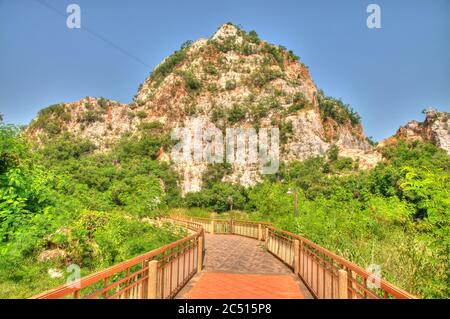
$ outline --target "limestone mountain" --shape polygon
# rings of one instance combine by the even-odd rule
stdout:
[[[414,120],[399,128],[395,135],[380,142],[378,147],[383,147],[401,140],[406,141],[423,141],[430,142],[445,150],[450,154],[450,113],[446,112],[439,112],[433,108],[429,108],[424,111],[425,115],[425,119],[422,123]]]
[[[87,139],[94,143],[101,150],[108,149],[111,144],[127,132],[135,131],[138,123],[137,117],[141,114],[136,114],[131,106],[102,98],[85,97],[79,101],[70,103],[63,103],[52,105],[40,111],[37,116],[26,129],[26,134],[32,144],[38,146],[50,142],[53,138],[57,137],[66,132],[70,133],[81,138]]]
[[[91,140],[101,151],[106,150],[124,134],[146,134],[141,128],[146,125],[159,124],[167,135],[174,127],[194,128],[194,124],[201,122],[203,127],[216,127],[223,130],[227,127],[252,127],[256,128],[276,126],[280,128],[281,161],[302,160],[313,156],[324,155],[332,145],[338,146],[340,155],[350,157],[359,163],[360,168],[370,168],[381,160],[381,156],[364,135],[358,115],[341,101],[327,96],[316,87],[307,68],[294,53],[281,46],[276,46],[260,39],[255,31],[246,32],[228,22],[219,28],[211,38],[187,42],[177,51],[162,61],[141,85],[131,104],[122,104],[102,98],[87,97],[77,102],[58,104],[43,110],[25,131],[35,145],[41,145],[66,132]],[[201,190],[202,178],[209,165],[205,163],[172,164],[179,174],[182,193]],[[256,165],[233,164],[231,169],[222,180],[249,186],[257,183],[261,178]],[[162,148],[157,157],[162,160],[170,160],[167,149]]]

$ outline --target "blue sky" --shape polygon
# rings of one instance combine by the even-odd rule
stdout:
[[[179,48],[184,41],[211,36],[221,24],[229,21],[242,26],[246,30],[256,30],[262,39],[291,48],[310,69],[315,83],[329,95],[340,98],[351,105],[362,117],[366,134],[378,140],[392,135],[399,126],[412,119],[422,119],[421,110],[428,106],[434,106],[441,110],[450,111],[449,52],[449,0],[379,0],[243,1],[207,0],[175,1],[37,0],[0,0],[0,111],[8,123],[27,124],[40,109],[54,103],[75,101],[86,96],[103,96],[126,103],[131,101],[139,86],[162,59]],[[81,7],[82,29],[67,29],[65,8],[73,2]],[[382,29],[368,29],[366,8],[371,2],[381,6]],[[43,2],[58,10],[59,14],[39,2]]]

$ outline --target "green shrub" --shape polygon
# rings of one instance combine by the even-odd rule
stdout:
[[[104,119],[101,112],[93,110],[88,110],[81,114],[78,118],[78,122],[81,123],[89,124],[100,121],[104,121]]]
[[[192,46],[193,42],[192,40],[188,40],[184,42],[181,47],[181,50],[183,50],[187,49]]]
[[[273,45],[266,43],[265,43],[262,50],[263,50],[263,52],[267,53],[272,56],[272,57],[277,64],[281,67],[283,66],[284,59],[283,57],[282,50]]]
[[[47,118],[53,115],[59,118],[65,116],[66,113],[66,109],[64,104],[53,104],[55,105],[51,105],[48,107],[43,109],[38,112],[38,117],[42,117]]]
[[[144,122],[140,124],[139,129],[139,130],[146,131],[153,131],[151,132],[155,134],[159,133],[162,133],[164,126],[161,122],[157,121],[154,121],[150,122]]]
[[[226,81],[225,89],[228,90],[233,90],[235,89],[237,85],[235,80],[230,80]]]
[[[262,118],[268,115],[269,109],[270,109],[268,105],[262,102],[260,102],[251,106],[250,110],[251,112],[251,117],[253,118],[254,122],[257,122]]]
[[[283,73],[269,68],[264,66],[254,71],[250,74],[250,82],[253,86],[261,88],[265,86],[268,83],[278,78],[282,78],[283,77]]]
[[[288,51],[288,56],[291,61],[298,61],[300,60],[299,56],[295,55],[293,51],[291,50]]]
[[[224,107],[220,106],[215,106],[212,108],[211,117],[212,122],[217,124],[220,120],[225,119],[226,119],[227,116]]]
[[[198,112],[197,107],[194,105],[188,105],[187,107],[186,105],[185,111],[186,115],[191,116],[195,116]]]
[[[220,164],[208,164],[208,166],[202,177],[202,188],[204,189],[211,188],[215,183],[219,183],[222,182],[222,178],[226,175],[231,174],[232,170],[231,164],[227,163],[224,163]]]
[[[218,75],[218,73],[217,69],[214,64],[210,61],[208,61],[204,64],[203,69],[203,70],[206,74],[213,75]]]
[[[250,42],[255,44],[259,44],[260,42],[259,36],[258,35],[256,31],[253,30],[249,32],[246,38],[246,40]]]
[[[35,120],[31,123],[30,128],[39,128],[43,130],[52,137],[62,132],[64,127],[64,123],[70,122],[71,118],[70,112],[66,108],[65,104],[56,104],[48,107],[39,111],[38,116]]]
[[[101,97],[98,101],[98,103],[101,109],[107,109],[107,108],[109,105],[109,101],[106,99],[102,97],[102,99]]]
[[[353,126],[360,125],[360,117],[350,106],[345,104],[340,100],[335,99],[324,95],[323,91],[319,91],[318,98],[319,108],[324,119],[331,118],[340,124],[349,123]]]
[[[293,95],[292,100],[292,104],[287,110],[287,112],[288,114],[297,112],[299,110],[306,108],[310,104],[306,99],[306,98],[303,93],[299,92],[297,92]]]
[[[209,40],[209,41],[219,52],[226,53],[230,51],[236,50],[237,52],[238,48],[238,47],[236,43],[236,37],[232,36],[224,38],[220,41],[214,40]]]
[[[209,83],[207,88],[209,92],[213,92],[211,93],[217,92],[218,89],[216,84],[214,83]]]
[[[282,144],[283,144],[287,143],[288,139],[288,137],[292,135],[293,133],[293,126],[292,121],[285,121],[287,122],[282,122],[282,124],[280,128],[280,140]]]
[[[329,147],[326,154],[329,161],[336,161],[338,159],[339,151],[339,147],[337,145],[333,144],[333,145]]]
[[[137,116],[139,119],[143,119],[147,118],[147,113],[144,111],[139,111],[138,113],[137,111]]]
[[[160,65],[151,73],[150,78],[151,80],[155,80],[157,85],[162,82],[162,80],[174,70],[176,66],[181,64],[187,57],[186,50],[187,49],[183,48],[181,49],[170,56]]]
[[[235,209],[243,209],[247,200],[245,188],[239,185],[233,185],[225,183],[215,183],[208,189],[204,189],[199,192],[186,194],[185,202],[188,207],[194,207],[207,208],[219,213]]]
[[[228,122],[233,123],[233,124],[245,119],[246,115],[246,111],[244,107],[238,104],[234,104],[230,110],[228,116]]]
[[[96,148],[94,144],[90,141],[85,139],[78,138],[68,133],[64,134],[64,135],[54,139],[41,150],[41,152],[45,157],[47,161],[53,165],[57,165],[57,162],[67,160],[73,158],[78,160],[81,156],[91,154]]]
[[[244,44],[243,45],[241,50],[244,55],[248,56],[253,54],[254,53],[255,53],[251,45],[250,45],[246,43]]]
[[[366,136],[366,140],[369,144],[373,146],[377,146],[378,142],[376,142],[372,136],[368,136],[367,138]]]
[[[202,86],[201,82],[195,76],[192,72],[185,72],[183,73],[183,77],[185,84],[185,89],[189,92],[195,92],[200,90]]]

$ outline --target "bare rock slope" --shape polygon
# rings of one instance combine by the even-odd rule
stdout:
[[[254,31],[248,33],[229,23],[220,27],[211,38],[186,43],[176,52],[162,61],[144,82],[130,104],[121,104],[113,101],[88,97],[77,102],[58,104],[43,110],[27,129],[27,134],[35,144],[45,143],[53,137],[68,132],[90,140],[96,144],[100,151],[106,150],[125,133],[136,133],[142,124],[159,122],[167,133],[175,127],[186,127],[194,129],[195,124],[201,122],[203,127],[216,127],[222,130],[231,127],[280,127],[281,152],[280,156],[282,161],[302,160],[313,156],[324,155],[331,145],[338,145],[341,156],[347,156],[359,161],[359,167],[364,169],[373,167],[382,157],[366,139],[357,114],[341,101],[326,96],[315,86],[308,69],[293,52],[281,46],[276,46],[261,40]],[[202,177],[207,167],[206,163],[172,163],[180,175],[180,185],[184,193],[200,190],[202,186]],[[248,186],[257,183],[261,177],[256,166],[252,164],[233,164],[232,172],[223,179]],[[432,122],[430,116],[430,124],[426,124],[427,131],[419,134],[448,149],[449,140],[439,119]],[[161,150],[159,158],[169,160],[168,150]]]
[[[430,142],[443,149],[450,155],[450,113],[446,112],[440,112],[432,108],[430,108],[425,111],[425,119],[423,122],[411,121],[405,125],[399,128],[395,135],[380,142],[378,147],[383,147],[401,140],[408,141],[421,141]]]

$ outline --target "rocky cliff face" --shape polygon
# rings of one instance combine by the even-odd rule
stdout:
[[[86,98],[78,102],[55,105],[42,111],[26,131],[34,142],[43,142],[66,131],[91,140],[102,150],[106,149],[126,132],[136,132],[141,123],[160,122],[167,131],[177,127],[195,128],[195,123],[201,122],[202,127],[216,127],[222,130],[232,127],[251,127],[255,128],[280,127],[281,161],[302,160],[312,156],[323,155],[331,145],[339,145],[340,155],[359,160],[361,168],[371,168],[381,159],[381,155],[374,150],[365,137],[357,115],[340,101],[327,97],[317,89],[306,66],[291,52],[280,46],[275,46],[259,39],[255,32],[246,32],[230,24],[225,24],[209,39],[201,39],[193,43],[187,43],[179,50],[158,65],[140,87],[132,103],[126,105],[104,99]],[[202,177],[207,165],[203,163],[174,163],[174,168],[180,173],[180,185],[184,193],[201,189]],[[253,186],[261,177],[256,164],[233,164],[232,171],[223,180]],[[167,152],[161,151],[160,158],[169,160]],[[448,146],[448,140],[443,137],[438,142]]]
[[[401,140],[410,141],[416,141],[414,140],[430,142],[440,147],[445,150],[450,154],[450,113],[444,112],[439,112],[432,108],[430,108],[425,111],[425,120],[422,122],[412,121],[401,127],[399,129],[394,136],[384,140],[379,143],[379,147],[383,147]]]
[[[124,134],[135,130],[140,121],[136,111],[132,106],[101,98],[85,97],[79,101],[71,103],[64,103],[53,105],[40,111],[37,118],[33,120],[26,131],[28,138],[33,144],[37,145],[49,142],[53,137],[58,136],[66,132],[73,134],[81,138],[87,139],[94,143],[100,150],[108,149],[110,145]]]

